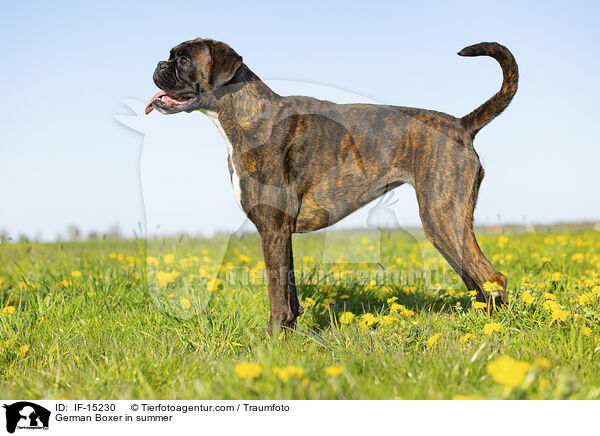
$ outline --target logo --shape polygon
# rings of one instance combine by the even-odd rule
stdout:
[[[31,402],[21,401],[23,402],[17,402],[10,405],[2,405],[6,410],[6,428],[9,433],[14,433],[16,429],[48,429],[51,412],[43,407]]]

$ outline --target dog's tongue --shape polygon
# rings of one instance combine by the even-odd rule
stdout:
[[[154,109],[152,105],[155,100],[160,99],[163,103],[169,107],[176,105],[180,105],[186,103],[190,98],[182,98],[178,99],[171,96],[167,93],[163,91],[160,91],[154,95],[148,104],[145,109],[145,114],[148,114]]]
[[[164,96],[168,95],[167,93],[163,91],[159,91],[154,95],[148,104],[145,109],[145,114],[147,115],[154,109],[152,105],[152,104],[155,100]]]

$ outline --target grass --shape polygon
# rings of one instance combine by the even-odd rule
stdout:
[[[268,316],[267,291],[258,272],[262,266],[257,236],[229,240],[225,238],[136,241],[99,241],[47,244],[16,243],[0,245],[0,397],[34,399],[62,398],[77,399],[438,399],[467,398],[510,399],[596,399],[600,397],[600,232],[480,235],[482,250],[509,278],[510,304],[489,317],[483,309],[473,309],[471,296],[430,243],[403,233],[352,232],[330,233],[326,243],[319,233],[294,239],[294,254],[298,274],[300,300],[306,310],[296,332],[262,339]],[[403,276],[392,276],[383,283],[377,281],[376,273],[424,269],[446,276],[445,281],[403,283]]]

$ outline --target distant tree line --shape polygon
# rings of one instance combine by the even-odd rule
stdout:
[[[79,229],[79,227],[73,224],[68,226],[64,235],[60,233],[56,235],[54,239],[57,241],[75,241],[92,240],[121,239],[123,236],[119,224],[117,223],[110,226],[105,232],[91,231],[85,235],[84,232]],[[0,229],[0,243],[23,242],[38,242],[43,239],[40,233],[33,237],[23,233],[18,234],[16,237],[11,236],[6,229]]]

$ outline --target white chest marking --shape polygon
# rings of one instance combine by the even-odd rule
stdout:
[[[202,112],[204,112],[214,123],[223,137],[227,145],[229,158],[231,163],[232,169],[231,181],[233,188],[235,197],[237,202],[239,206],[243,209],[241,202],[241,195],[240,180],[236,170],[233,158],[233,148],[218,118],[218,114],[215,112],[206,110]]]

